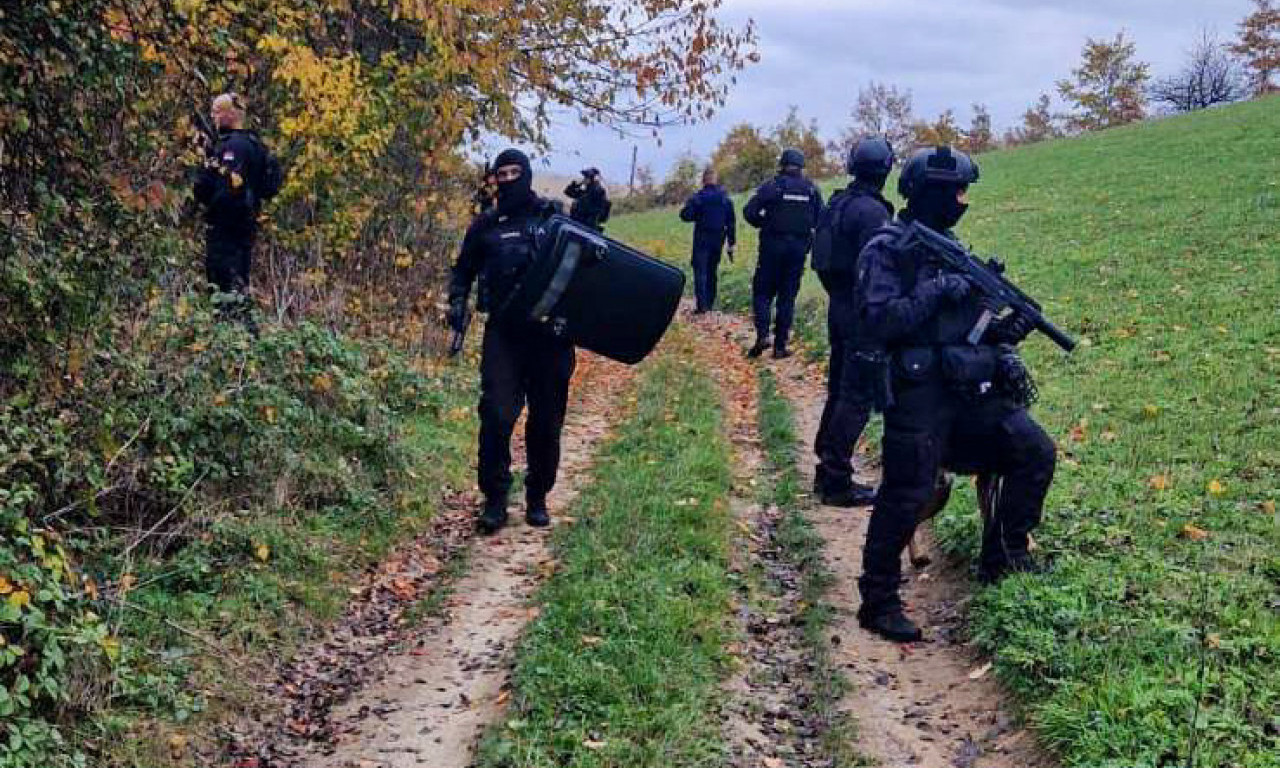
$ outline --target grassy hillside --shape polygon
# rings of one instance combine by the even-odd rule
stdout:
[[[1280,99],[1272,99],[986,155],[961,235],[983,253],[999,253],[1009,263],[1011,277],[1043,302],[1049,315],[1084,340],[1070,358],[1039,337],[1024,345],[1042,392],[1036,412],[1060,444],[1059,468],[1038,539],[1057,565],[1050,576],[1014,579],[980,594],[972,607],[973,630],[1046,738],[1072,766],[1238,765],[1280,766],[1280,525],[1275,512],[1280,442]],[[661,256],[686,263],[691,230],[669,208],[617,219],[609,231]],[[971,557],[977,541],[972,499],[964,497],[938,525],[946,547]],[[744,227],[738,262],[724,277],[727,307],[744,310],[756,245],[753,232]],[[825,298],[809,275],[800,302],[802,336],[820,353]]]

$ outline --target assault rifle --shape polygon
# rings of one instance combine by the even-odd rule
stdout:
[[[911,221],[896,244],[905,250],[917,245],[921,246],[934,256],[949,271],[965,276],[984,299],[984,308],[981,316],[968,335],[969,344],[977,344],[993,319],[1007,308],[1030,319],[1036,330],[1044,334],[1065,351],[1070,352],[1076,345],[1076,341],[1056,326],[1043,315],[1039,304],[1002,275],[1004,268],[997,260],[982,261],[958,242],[939,233],[918,221]]]

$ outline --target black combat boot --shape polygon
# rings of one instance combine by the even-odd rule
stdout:
[[[836,491],[830,491],[826,489],[816,488],[820,501],[823,505],[847,508],[866,506],[872,505],[875,501],[876,491],[873,487],[854,481],[848,488]]]
[[[477,519],[477,529],[484,534],[492,534],[504,527],[508,520],[507,503],[506,497],[486,499],[484,509]]]
[[[892,641],[901,643],[916,642],[922,640],[922,632],[905,614],[899,606],[883,611],[871,612],[867,611],[865,605],[858,610],[858,620],[861,627]]]
[[[1008,575],[1021,573],[1034,574],[1043,574],[1050,570],[1049,566],[1037,560],[1029,553],[1012,554],[1005,560],[992,564],[985,563],[979,567],[977,576],[980,583],[987,585],[994,585]]]
[[[757,336],[755,343],[752,347],[747,350],[746,356],[753,359],[760,357],[769,347],[768,338],[761,336]]]
[[[528,525],[541,528],[549,526],[551,521],[549,515],[546,502],[545,497],[528,498],[527,503],[525,520]]]
[[[773,359],[784,359],[792,356],[792,353],[785,344],[778,344],[774,346],[773,355]]]

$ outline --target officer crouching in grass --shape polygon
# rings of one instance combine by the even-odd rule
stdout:
[[[822,207],[822,197],[816,186],[803,175],[805,157],[798,149],[787,149],[781,153],[778,176],[758,188],[744,208],[743,215],[748,224],[761,230],[758,260],[752,283],[752,307],[757,340],[747,353],[750,358],[758,357],[768,348],[772,309],[775,298],[777,303],[773,342],[773,356],[778,359],[790,356],[788,341],[794,318],[795,303],[800,287],[813,230]]]
[[[205,165],[199,170],[194,186],[194,198],[203,206],[206,224],[205,268],[208,281],[224,294],[235,294],[242,304],[246,303],[251,271],[251,255],[257,231],[257,219],[263,203],[278,194],[283,181],[283,172],[256,132],[244,128],[246,112],[240,96],[227,92],[213,99],[210,116],[217,135],[208,147]]]
[[[853,455],[857,443],[868,422],[874,406],[875,364],[858,340],[858,325],[854,310],[857,257],[872,235],[891,220],[895,207],[880,194],[895,160],[892,146],[882,137],[865,137],[851,149],[845,166],[854,181],[832,196],[822,214],[815,235],[813,267],[829,296],[828,323],[830,353],[827,384],[828,395],[813,448],[818,459],[813,490],[824,505],[849,507],[872,504],[875,489],[853,480]]]
[[[574,346],[529,323],[510,322],[494,315],[486,325],[482,347],[478,481],[486,502],[476,524],[483,533],[495,533],[507,523],[508,494],[512,483],[510,441],[515,426],[527,400],[529,411],[526,429],[528,470],[525,482],[527,524],[541,528],[551,524],[545,498],[555,483],[560,459],[560,440],[575,361]],[[532,171],[528,157],[517,149],[506,149],[492,163],[497,183],[497,206],[475,218],[466,233],[450,281],[448,322],[455,331],[466,332],[467,305],[472,283],[479,277],[484,277],[490,308],[501,309],[536,256],[535,231],[548,216],[559,212],[558,204],[538,197],[532,190]]]
[[[714,309],[718,284],[718,269],[724,247],[727,241],[729,261],[733,261],[736,244],[736,218],[732,201],[718,182],[717,172],[708,166],[702,174],[703,187],[686,201],[679,215],[682,221],[694,223],[691,259],[694,274],[695,314],[702,314]]]
[[[564,190],[565,195],[573,200],[570,210],[570,218],[598,231],[603,231],[603,224],[608,220],[611,209],[611,203],[601,179],[599,170],[595,168],[588,168],[581,171],[582,179],[572,181]]]
[[[983,536],[979,577],[990,583],[1009,573],[1037,570],[1028,549],[1028,533],[1038,524],[1055,465],[1055,444],[1030,415],[1014,381],[1023,370],[1012,351],[1035,327],[1028,319],[1015,313],[992,323],[975,346],[965,340],[985,309],[967,277],[942,271],[924,250],[898,248],[899,224],[877,234],[860,254],[857,290],[858,333],[888,354],[893,402],[884,412],[883,476],[870,522],[859,583],[862,601],[858,614],[861,626],[894,641],[908,642],[920,639],[921,631],[905,616],[899,593],[901,552],[913,534],[919,512],[933,496],[937,475],[942,466],[965,474],[997,474],[1000,489]],[[898,189],[907,202],[900,224],[917,221],[947,236],[967,210],[967,189],[979,178],[978,166],[963,153],[941,146],[914,153],[902,171]]]

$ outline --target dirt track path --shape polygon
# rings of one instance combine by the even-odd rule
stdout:
[[[524,626],[537,614],[529,603],[535,589],[554,568],[546,531],[529,527],[523,523],[523,509],[513,504],[511,525],[492,538],[477,538],[471,543],[466,572],[454,583],[441,610],[409,633],[399,652],[371,659],[370,680],[331,711],[328,738],[308,747],[298,764],[318,768],[463,768],[471,763],[478,736],[502,713],[512,650]],[[553,519],[559,526],[616,415],[620,397],[628,391],[633,370],[582,351],[574,381],[563,441],[563,460],[560,479],[550,499]]]
[[[990,674],[985,660],[963,641],[963,609],[970,589],[962,569],[939,564],[945,559],[933,552],[934,564],[923,570],[907,569],[910,580],[903,590],[913,616],[925,629],[925,642],[903,646],[878,639],[857,626],[855,614],[859,601],[856,584],[870,508],[844,509],[816,506],[810,512],[812,522],[826,541],[826,557],[835,581],[827,595],[837,614],[829,649],[837,666],[844,670],[852,685],[840,708],[857,721],[858,752],[888,768],[1039,768],[1053,765],[1026,730],[1017,727],[1003,703],[1004,696]],[[766,357],[756,364],[773,366],[782,390],[795,407],[803,476],[812,479],[812,444],[825,399],[822,369],[795,358],[777,362]],[[717,313],[698,319],[694,329],[739,355],[754,335],[747,320]],[[862,479],[874,483],[874,475]]]

